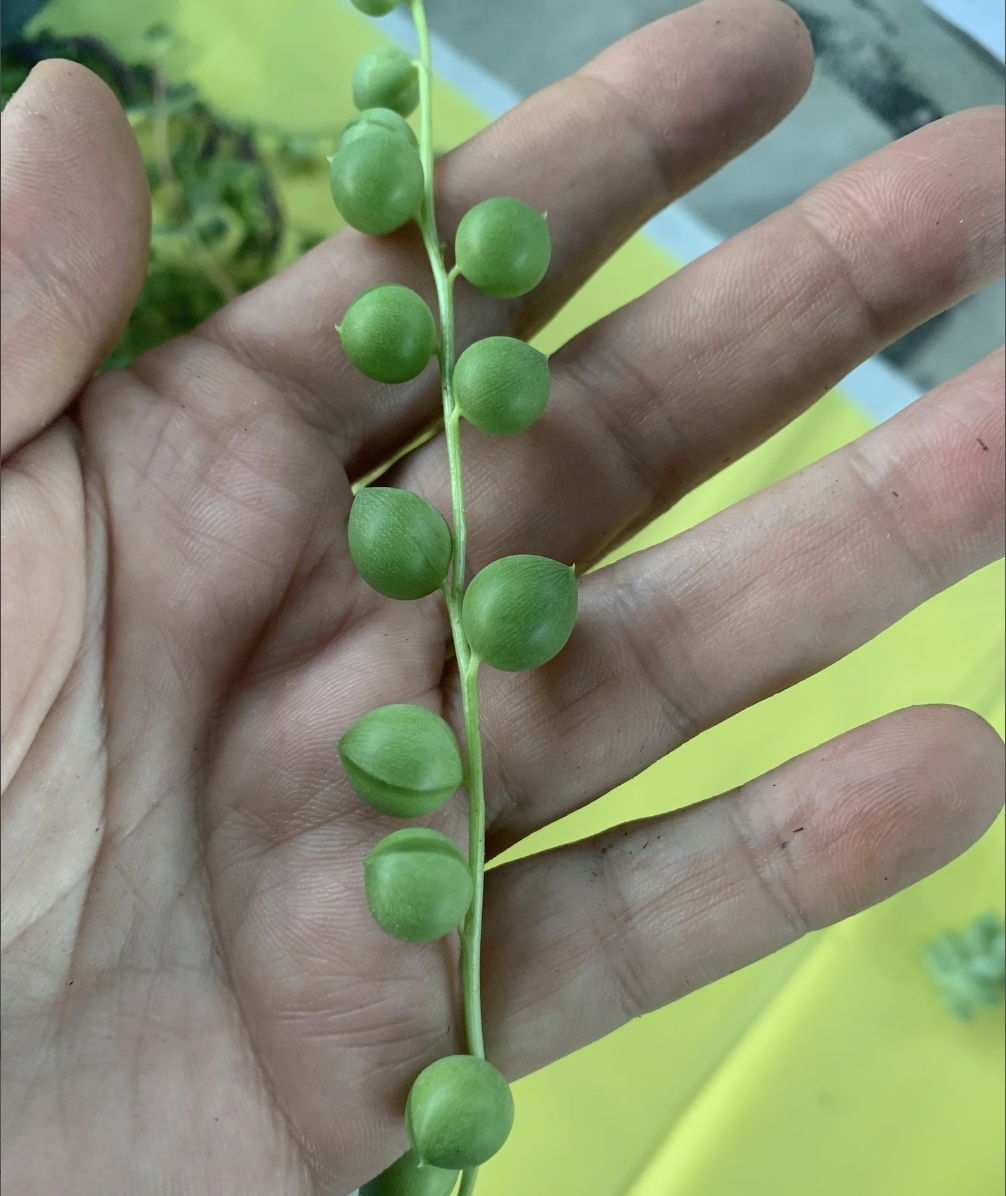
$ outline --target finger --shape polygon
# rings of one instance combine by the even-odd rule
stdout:
[[[6,107],[2,119],[2,194],[3,214],[0,352],[3,399],[0,433],[3,457],[36,435],[72,401],[118,339],[143,284],[149,240],[150,208],[146,175],[139,149],[122,109],[108,87],[91,72],[74,63],[52,59],[37,66]]]
[[[702,730],[820,670],[871,639],[929,598],[1002,554],[1004,523],[1003,355],[1001,351],[842,450],[661,545],[591,574],[581,582],[581,613],[568,646],[547,667],[515,676],[484,670],[482,688],[493,851],[616,786]],[[614,727],[633,727],[634,735],[613,735]],[[555,763],[576,759],[576,771]]]
[[[801,937],[865,909],[938,869],[971,845],[990,824],[1003,803],[1003,746],[997,734],[974,713],[957,708],[927,707],[892,714],[815,749],[734,792],[669,815],[629,824],[591,839],[489,871],[486,880],[483,991],[489,1056],[511,1076],[522,1075]]]
[[[535,552],[587,566],[620,543],[730,461],[738,459],[815,401],[858,364],[916,326],[994,280],[1002,271],[1004,220],[1003,124],[1000,108],[967,112],[926,128],[828,180],[785,210],[692,264],[650,293],[588,330],[551,358],[554,389],[543,417],[527,434],[501,441],[467,428],[463,444],[469,531],[474,567],[512,552]],[[446,450],[440,436],[406,459],[390,479],[450,511]]]
[[[595,269],[647,219],[769,131],[795,104],[809,83],[812,61],[808,35],[795,12],[774,0],[708,0],[628,37],[571,77],[537,95],[439,163],[437,207],[440,235],[451,238],[463,213],[476,202],[497,194],[515,195],[548,213],[554,251],[547,279],[526,301],[504,305],[461,286],[457,311],[460,343],[509,328],[527,336],[543,325]],[[351,368],[332,329],[358,293],[380,281],[404,282],[434,300],[429,268],[417,237],[410,232],[377,241],[349,231],[318,248],[275,279],[227,307],[204,331],[276,380],[307,419],[337,436],[352,473],[358,476],[384,460],[434,419],[441,403],[433,369],[413,384],[379,389]]]
[[[6,790],[71,670],[81,642],[86,592],[85,527],[83,488],[74,429],[65,420],[46,435],[25,446],[5,462],[0,478],[0,505],[3,509],[0,530],[0,638],[4,646],[0,659],[0,793]]]

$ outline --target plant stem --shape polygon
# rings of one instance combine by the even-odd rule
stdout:
[[[420,46],[419,74],[420,94],[420,151],[425,177],[425,196],[419,223],[435,281],[440,314],[441,340],[439,351],[445,427],[450,471],[454,529],[454,545],[451,580],[445,591],[461,684],[468,763],[467,784],[469,795],[469,862],[473,884],[473,897],[461,933],[465,1022],[468,1051],[484,1059],[480,987],[480,965],[485,843],[485,809],[479,713],[478,674],[479,660],[471,651],[461,621],[461,605],[464,594],[467,530],[464,506],[459,417],[453,401],[454,335],[453,287],[454,272],[446,269],[437,231],[434,207],[431,86],[432,82],[431,52],[428,28],[422,0],[409,0]],[[475,1180],[476,1169],[464,1172],[460,1193],[471,1193]]]

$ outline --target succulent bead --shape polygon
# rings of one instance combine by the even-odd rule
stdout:
[[[363,13],[373,17],[380,17],[390,14],[401,0],[351,0],[353,6]]]
[[[544,215],[518,200],[499,196],[483,202],[470,209],[461,220],[455,240],[456,262],[461,274],[478,289],[498,298],[507,299],[523,295],[535,287],[543,278],[549,264],[551,249],[549,233]]]
[[[424,175],[418,149],[400,137],[374,128],[369,136],[353,138],[343,143],[330,161],[330,185],[336,207],[348,224],[360,231],[372,235],[383,235],[396,231],[417,216],[423,199]]]
[[[380,46],[366,53],[356,67],[352,83],[354,104],[359,110],[378,107],[392,110],[404,117],[414,112],[419,102],[419,83],[416,65],[412,57],[403,50],[394,46]]]
[[[371,288],[360,295],[348,309],[339,331],[345,352],[357,369],[373,380],[389,383],[401,383],[415,378],[425,369],[436,350],[437,331],[432,313],[421,297],[409,288],[395,283]]]
[[[404,141],[418,149],[418,142],[414,131],[404,118],[391,109],[380,107],[370,107],[361,112],[348,123],[340,136],[339,148],[357,139],[375,132],[386,132]]]
[[[457,1170],[445,1170],[429,1165],[421,1166],[414,1151],[410,1150],[378,1176],[361,1187],[358,1196],[450,1196],[458,1177]]]
[[[426,708],[407,704],[395,704],[379,708],[366,715],[347,731],[338,744],[339,753],[353,788],[362,799],[379,812],[396,817],[419,817],[439,808],[463,783],[463,770],[459,746],[452,730],[444,720]]]
[[[456,364],[453,376],[454,399],[464,418],[483,431],[496,435],[516,434],[529,428],[543,412],[549,396],[550,378],[547,356],[525,342],[514,338],[499,336],[477,341],[462,353]]]
[[[370,586],[382,595],[399,600],[414,600],[427,596],[442,586],[446,578],[452,555],[452,536],[444,517],[428,501],[409,491],[383,487],[363,487],[355,497],[347,523],[350,553],[360,573]]]
[[[392,937],[411,943],[427,943],[441,938],[459,927],[471,902],[473,887],[468,861],[453,841],[438,831],[421,828],[407,828],[392,833],[376,845],[365,861],[365,888],[370,909],[379,926]]]
[[[516,555],[495,561],[477,573],[466,590],[462,610],[462,620],[465,632],[473,650],[487,664],[504,671],[522,671],[536,668],[553,658],[566,645],[575,623],[578,601],[578,590],[573,569],[551,559],[532,555]]]
[[[417,1155],[423,1162],[447,1169],[462,1169],[480,1166],[495,1154],[506,1141],[513,1124],[514,1106],[510,1089],[501,1073],[486,1061],[471,1055],[455,1055],[439,1059],[422,1071],[413,1084],[406,1106],[406,1129]]]

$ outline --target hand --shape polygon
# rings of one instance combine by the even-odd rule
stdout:
[[[5,1173],[12,1193],[346,1193],[405,1150],[401,1113],[410,1081],[428,1061],[459,1049],[455,943],[415,947],[386,938],[366,911],[361,859],[390,826],[349,791],[334,743],[372,707],[405,700],[459,717],[442,603],[381,600],[356,576],[345,545],[351,485],[430,425],[439,407],[433,370],[406,387],[375,387],[346,362],[332,327],[359,291],[382,279],[430,290],[427,264],[413,231],[377,242],[347,231],[186,337],[89,384],[142,285],[149,205],[138,147],[111,94],[82,68],[54,61],[37,69],[3,115],[3,716]],[[1003,249],[1002,114],[986,109],[939,121],[845,172],[584,333],[553,357],[553,399],[538,426],[505,443],[466,430],[464,448],[473,566],[523,550],[587,565],[810,404],[865,357],[995,277]],[[610,789],[706,727],[826,666],[1003,550],[1002,354],[972,369],[849,447],[672,541],[583,579],[578,628],[558,659],[531,675],[483,673],[490,853]],[[867,725],[709,803],[488,874],[484,984],[488,1056],[513,1078],[918,879],[972,844],[995,816],[1002,794],[1002,743],[975,714],[953,708],[914,708]],[[438,209],[446,236],[473,201],[512,190],[548,213],[555,247],[550,275],[527,300],[503,305],[459,288],[460,342],[504,329],[530,336],[642,222],[770,129],[798,100],[812,71],[808,36],[792,11],[769,0],[710,0],[628,38],[571,78],[535,97],[440,163]],[[396,465],[393,479],[449,511],[446,453],[437,437]],[[456,800],[431,823],[463,840],[464,803]],[[807,828],[783,862],[777,828]],[[667,829],[639,865],[636,840]]]

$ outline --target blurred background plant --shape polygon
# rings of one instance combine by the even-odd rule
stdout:
[[[19,37],[5,44],[2,65],[2,101],[4,106],[36,63],[56,56],[77,61],[98,74],[119,97],[141,146],[151,190],[152,226],[150,261],[142,294],[122,338],[103,368],[123,367],[144,352],[197,326],[226,302],[259,283],[322,239],[324,233],[294,228],[285,217],[278,178],[284,175],[317,172],[323,182],[328,140],[227,118],[208,104],[193,84],[170,82],[162,64],[176,37],[168,25],[154,24],[143,35],[141,54],[128,62],[98,37],[59,35],[44,29],[30,37]]]
[[[980,917],[965,931],[950,931],[926,949],[925,964],[945,1003],[959,1017],[968,1021],[984,1008],[994,1007],[1003,1003],[1006,992],[1006,938],[1002,916],[993,911]]]

